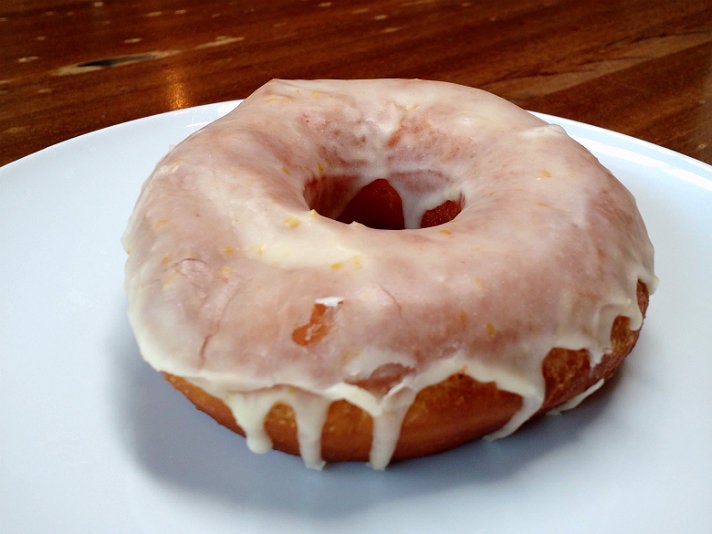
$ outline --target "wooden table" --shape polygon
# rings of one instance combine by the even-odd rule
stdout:
[[[128,120],[195,105],[242,98],[272,77],[293,78],[417,77],[446,80],[487,89],[526,108],[578,120],[638,137],[712,164],[712,3],[708,0],[622,0],[618,1],[540,0],[439,1],[435,0],[342,0],[202,1],[195,0],[155,1],[3,0],[0,4],[0,164],[4,164],[68,138]]]

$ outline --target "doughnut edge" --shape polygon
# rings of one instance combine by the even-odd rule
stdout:
[[[502,427],[521,408],[521,396],[501,390],[492,382],[479,382],[464,374],[454,374],[445,380],[419,391],[405,417],[391,462],[430,455],[452,449],[470,441],[484,437]],[[612,377],[636,344],[641,330],[631,330],[629,317],[617,316],[611,328],[612,350],[604,355],[600,363],[591,369],[588,351],[552,348],[545,358],[542,367],[546,385],[545,399],[541,407],[527,422],[566,403],[585,392],[600,380],[607,380]],[[371,448],[373,423],[370,414],[344,400],[335,400],[330,406],[321,437],[322,458],[327,462],[368,462]],[[167,381],[190,400],[198,410],[202,411],[227,428],[243,436],[245,432],[237,423],[229,407],[220,399],[208,393],[185,378],[162,372]],[[294,455],[300,455],[297,427],[292,407],[280,402],[272,406],[264,421],[265,430],[271,439],[274,449]],[[641,280],[637,282],[638,304],[644,319],[649,302],[649,290]]]

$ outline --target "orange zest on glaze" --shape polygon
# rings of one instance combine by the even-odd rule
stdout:
[[[287,226],[291,228],[295,228],[299,226],[301,223],[300,219],[298,217],[292,215],[292,216],[288,217],[285,222]]]

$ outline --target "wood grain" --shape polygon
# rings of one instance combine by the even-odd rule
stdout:
[[[303,78],[414,77],[446,80],[487,89],[526,108],[578,120],[638,137],[712,164],[712,3],[698,0],[628,0],[600,2],[557,0],[438,1],[434,0],[221,2],[186,0],[172,2],[134,1],[6,0],[0,4],[0,164],[4,164],[68,138],[125,121],[179,108],[245,97],[270,78]]]

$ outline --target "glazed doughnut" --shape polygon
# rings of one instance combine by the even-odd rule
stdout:
[[[270,81],[241,103],[235,110],[189,137],[167,154],[144,185],[124,236],[129,320],[144,358],[199,408],[245,437],[250,449],[259,453],[274,448],[302,456],[307,466],[319,468],[327,461],[366,461],[379,470],[391,461],[439,452],[476,438],[505,436],[536,415],[576,404],[611,376],[635,344],[656,279],[653,270],[653,249],[632,195],[589,152],[556,127],[487,92],[443,82],[396,80]]]

